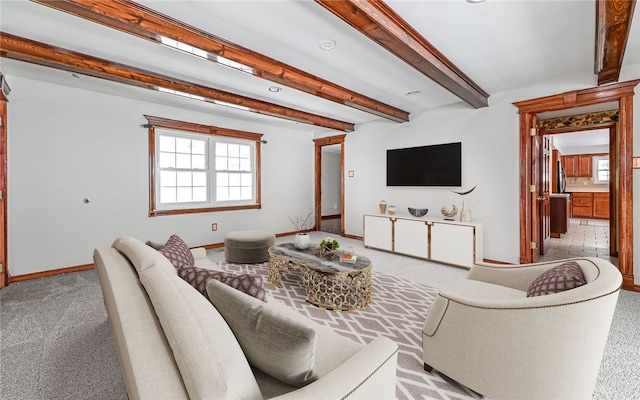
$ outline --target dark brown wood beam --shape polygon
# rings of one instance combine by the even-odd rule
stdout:
[[[630,31],[636,0],[596,0],[596,7],[595,73],[598,75],[598,85],[601,85],[618,81],[622,65],[624,54]]]
[[[489,95],[458,68],[423,37],[414,28],[391,9],[387,4],[380,0],[314,0],[319,4],[386,49],[408,64],[477,109],[488,106],[488,99]]]
[[[194,96],[199,96],[208,102],[235,107],[252,112],[272,116],[278,118],[349,132],[354,130],[354,124],[325,117],[251,98],[167,76],[83,54],[16,36],[8,33],[0,32],[0,56],[21,61],[86,75],[111,81],[153,90],[168,89]]]
[[[31,0],[37,3],[51,7],[157,43],[162,43],[162,37],[169,38],[205,51],[208,61],[219,62],[217,55],[251,68],[243,70],[258,77],[338,103],[398,122],[409,122],[409,113],[358,93],[281,62],[228,41],[128,0],[51,0]]]

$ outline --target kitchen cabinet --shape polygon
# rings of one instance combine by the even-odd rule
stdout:
[[[565,170],[565,173],[567,177],[577,177],[578,175],[578,157],[576,156],[562,156],[562,163]]]
[[[444,263],[470,268],[474,263],[483,261],[482,223],[473,222],[463,222],[418,218],[407,216],[390,216],[379,214],[368,214],[363,217],[364,229],[364,247],[370,247]]]
[[[575,217],[595,218],[604,219],[609,219],[609,192],[572,192],[572,216]]]
[[[592,177],[592,154],[584,154],[582,155],[577,155],[563,156],[562,159],[564,169],[567,177]]]
[[[593,173],[592,170],[592,155],[589,154],[585,155],[578,155],[578,177],[591,177]]]
[[[609,219],[610,215],[609,211],[610,209],[609,193],[593,193],[593,217],[596,218]]]
[[[560,238],[562,233],[563,234],[568,231],[569,223],[569,219],[571,214],[570,195],[568,194],[555,194],[550,196],[550,236],[553,238]]]
[[[589,192],[572,192],[572,217],[582,217],[591,218],[593,215],[593,193]]]

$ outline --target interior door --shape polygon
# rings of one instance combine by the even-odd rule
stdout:
[[[540,219],[539,211],[538,192],[537,188],[539,184],[538,176],[540,172],[539,166],[540,162],[540,136],[537,135],[537,117],[533,114],[528,123],[529,135],[531,136],[530,145],[531,163],[530,178],[529,182],[533,188],[527,188],[530,199],[530,243],[527,243],[528,251],[530,258],[527,262],[538,262],[538,251],[533,249],[539,248],[540,238],[539,232],[540,230],[539,218]]]
[[[539,232],[540,236],[539,245],[539,254],[544,255],[549,250],[551,236],[550,235],[550,173],[551,151],[550,139],[548,135],[542,136],[536,135],[536,141],[540,144],[538,155],[539,159],[538,163],[539,171],[537,185],[538,193],[537,200],[539,205],[538,209],[539,215]]]

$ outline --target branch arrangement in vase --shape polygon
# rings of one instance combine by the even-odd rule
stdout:
[[[310,211],[304,218],[300,214],[296,214],[288,217],[294,227],[296,232],[306,232],[311,231],[314,225],[314,211]]]

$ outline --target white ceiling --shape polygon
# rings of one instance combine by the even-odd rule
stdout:
[[[311,0],[209,1],[143,0],[141,4],[223,38],[409,112],[414,116],[426,110],[461,101]],[[595,26],[595,1],[488,0],[475,5],[463,0],[431,1],[386,0],[386,2],[439,50],[488,93],[493,94],[579,74],[593,74]],[[82,19],[26,0],[2,1],[0,5],[0,29],[5,32],[212,87],[357,124],[367,123],[382,118],[285,87],[279,94],[267,91],[273,83]],[[1,58],[1,65],[11,86],[11,75],[59,83],[202,111],[316,132],[320,128],[170,95],[82,76],[78,80],[69,73]],[[640,7],[636,7],[623,67],[640,65]],[[333,51],[320,50],[319,43],[328,38],[338,43]],[[422,93],[415,96],[404,95],[416,89]]]
[[[553,135],[553,146],[560,151],[562,155],[608,152],[609,138],[609,129],[596,129],[598,130],[583,131]]]

